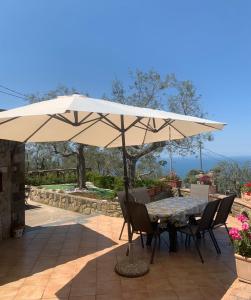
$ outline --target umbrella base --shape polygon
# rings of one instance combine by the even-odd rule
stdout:
[[[144,275],[149,272],[149,264],[144,261],[140,259],[133,259],[133,262],[130,262],[128,257],[121,259],[121,261],[117,262],[116,267],[115,265],[115,270],[117,274],[126,277],[130,277],[130,278],[143,276]]]

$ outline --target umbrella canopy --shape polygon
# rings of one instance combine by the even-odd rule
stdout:
[[[0,113],[0,139],[13,140],[23,142],[40,142],[69,141],[102,147],[118,147],[122,146],[124,173],[125,197],[128,202],[128,181],[126,157],[126,146],[139,145],[152,142],[181,139],[201,133],[222,129],[224,124],[218,122],[156,110],[125,105],[103,100],[99,100],[85,97],[77,94],[69,96],[62,96],[55,99],[41,102],[14,109]],[[147,263],[141,260],[133,260],[132,243],[132,236],[130,222],[128,218],[128,238],[129,260],[126,259],[116,264],[116,272],[123,276],[136,277],[145,274],[149,268]]]
[[[127,146],[138,145],[160,141],[173,140],[181,139],[198,134],[222,129],[225,124],[204,119],[172,113],[164,111],[126,105],[98,99],[89,98],[82,95],[74,94],[69,96],[61,96],[51,100],[36,103],[18,108],[5,111],[0,113],[0,139],[13,140],[23,142],[46,142],[69,141],[102,147],[118,147],[122,146],[121,131],[121,115],[124,115],[124,129],[126,144]]]

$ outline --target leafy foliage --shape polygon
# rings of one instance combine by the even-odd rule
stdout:
[[[242,256],[251,258],[251,237],[250,220],[248,214],[245,212],[240,215],[236,218],[241,222],[241,229],[237,228],[232,228],[229,232],[230,236],[233,241],[235,252],[236,253]]]
[[[221,161],[213,170],[215,173],[215,182],[220,193],[224,194],[227,192],[236,193],[239,197],[241,193],[241,188],[243,184],[249,181],[251,181],[251,166],[250,162],[246,162],[243,166],[235,162],[229,161]]]
[[[190,186],[190,184],[196,184],[198,180],[196,177],[196,175],[200,174],[201,171],[197,169],[193,169],[189,171],[184,179],[184,181],[185,185]]]

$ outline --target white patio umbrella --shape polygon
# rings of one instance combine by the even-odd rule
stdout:
[[[138,145],[161,141],[173,140],[177,140],[198,134],[222,129],[225,124],[204,119],[162,111],[125,105],[103,100],[88,98],[82,95],[75,94],[68,96],[60,96],[55,99],[41,102],[2,112],[0,112],[0,139],[12,140],[22,142],[45,142],[68,141],[103,147],[122,147],[123,152],[124,178],[126,199],[128,199],[128,181],[126,161],[126,146]],[[148,271],[148,265],[141,261],[124,260],[124,262],[117,264],[117,270],[121,275],[132,276],[139,276]],[[128,226],[129,248],[131,247],[131,237],[130,226]]]

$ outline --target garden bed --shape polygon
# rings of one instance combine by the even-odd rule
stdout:
[[[51,190],[44,188],[35,187],[31,186],[28,193],[26,195],[26,200],[30,200],[48,205],[65,209],[81,213],[88,215],[97,213],[101,213],[105,215],[116,217],[121,217],[122,213],[120,208],[120,204],[115,199],[114,201],[102,199],[96,199],[73,193],[68,193],[62,190],[54,191],[56,190]]]
[[[96,187],[90,184],[88,188],[84,190],[77,190],[76,188],[76,184],[72,184],[70,183],[68,184],[59,184],[45,185],[41,185],[41,189],[42,188],[49,190],[62,192],[66,192],[73,195],[86,197],[96,199],[101,199],[112,200],[115,198],[116,194],[113,190]]]

